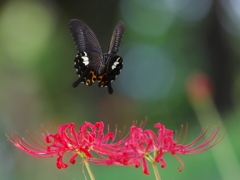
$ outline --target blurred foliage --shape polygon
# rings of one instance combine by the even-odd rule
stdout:
[[[192,73],[199,70],[207,73],[213,79],[215,103],[226,124],[227,133],[230,138],[239,162],[240,158],[239,145],[239,131],[240,85],[239,62],[240,54],[238,49],[240,41],[239,27],[240,15],[238,10],[240,5],[237,0],[124,0],[114,1],[110,0],[68,1],[12,0],[0,2],[0,80],[1,84],[0,93],[0,124],[0,139],[1,143],[0,154],[0,177],[5,180],[12,179],[59,179],[84,179],[81,165],[70,165],[66,170],[58,170],[55,166],[55,159],[38,159],[30,157],[6,141],[5,133],[10,134],[13,129],[17,131],[24,137],[24,130],[37,131],[42,123],[53,134],[58,125],[74,122],[80,125],[85,121],[93,122],[102,121],[114,127],[116,123],[121,128],[130,126],[133,120],[142,121],[146,115],[149,119],[149,127],[159,121],[164,124],[170,129],[179,129],[180,125],[188,123],[191,130],[189,136],[197,136],[201,128],[186,94],[186,82]],[[113,95],[109,95],[106,88],[98,88],[96,83],[90,87],[81,85],[75,89],[71,85],[77,78],[73,65],[73,60],[77,52],[67,25],[70,19],[80,19],[87,23],[96,34],[102,46],[103,51],[107,51],[112,31],[118,20],[124,20],[126,28],[119,54],[123,57],[124,67],[117,79],[112,84],[114,91]],[[174,169],[180,166],[174,158],[167,157],[168,167],[159,170],[163,179],[205,179],[218,180],[222,179],[210,151],[193,156],[181,157],[185,163],[185,170],[180,173]],[[98,167],[93,164],[93,171],[97,179],[138,179],[154,179],[153,171],[149,177],[142,174],[141,168],[117,167]],[[209,125],[214,125],[210,120]]]

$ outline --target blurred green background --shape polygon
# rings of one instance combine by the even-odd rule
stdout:
[[[163,180],[184,180],[188,179],[201,180],[221,180],[226,179],[226,173],[235,168],[228,179],[234,180],[238,179],[240,155],[239,131],[240,85],[240,0],[120,0],[116,1],[110,0],[67,1],[63,0],[2,0],[0,4],[0,108],[0,178],[6,180],[14,180],[43,179],[50,180],[83,179],[82,166],[78,163],[71,165],[66,169],[57,169],[55,165],[56,157],[47,159],[31,157],[11,144],[6,138],[5,133],[10,134],[15,129],[20,135],[26,137],[25,129],[32,133],[41,131],[41,124],[51,133],[55,133],[57,126],[74,122],[80,125],[85,121],[94,122],[101,121],[113,127],[118,124],[119,129],[130,126],[133,120],[141,121],[146,116],[150,117],[146,128],[152,128],[156,122],[160,122],[170,129],[179,129],[181,124],[189,124],[189,138],[193,139],[198,136],[201,129],[197,116],[188,98],[186,87],[187,80],[194,72],[199,71],[205,72],[212,80],[214,88],[213,94],[215,104],[227,130],[228,146],[217,146],[213,148],[225,152],[221,159],[230,169],[221,169],[219,163],[214,156],[215,151],[210,150],[193,156],[179,156],[185,163],[185,170],[180,173],[175,169],[181,165],[172,155],[166,155],[167,168],[159,169]],[[78,78],[73,67],[73,61],[77,52],[71,35],[68,29],[68,22],[72,19],[80,19],[88,24],[96,34],[104,52],[107,52],[112,31],[116,23],[120,20],[125,22],[126,28],[119,54],[123,57],[124,63],[122,72],[112,84],[115,93],[109,95],[106,88],[99,88],[96,83],[89,87],[81,84],[76,89],[72,88],[72,83]],[[153,172],[148,176],[144,175],[141,168],[127,167],[101,167],[91,164],[96,179],[155,179]],[[208,126],[216,125],[209,117]],[[230,155],[235,162],[228,161]],[[225,147],[233,150],[228,151]]]

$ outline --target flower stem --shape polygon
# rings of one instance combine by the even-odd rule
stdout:
[[[151,164],[152,164],[153,169],[156,179],[157,180],[161,180],[161,178],[156,165],[156,162],[152,162]]]
[[[223,180],[233,179],[240,176],[239,168],[240,166],[238,161],[237,160],[237,155],[230,138],[228,137],[230,136],[225,136],[223,141],[218,145],[218,148],[215,148],[211,149],[212,151],[213,156],[216,162],[216,164],[219,170],[220,175]],[[203,104],[197,103],[192,101],[192,104],[198,118],[199,122],[202,127],[206,126],[210,122],[214,124],[219,124],[217,123],[221,122],[221,129],[222,131],[226,131],[223,120],[222,120],[221,116],[216,108],[212,98],[208,98],[204,103],[206,104],[201,103]],[[226,156],[223,154],[228,154],[228,158],[222,158]],[[231,164],[231,168],[230,169],[229,164]]]
[[[89,164],[87,160],[85,159],[87,158],[82,158],[85,160],[84,163],[89,174],[91,180],[95,180],[95,178],[93,174]]]

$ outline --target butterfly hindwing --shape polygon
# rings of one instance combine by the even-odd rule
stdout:
[[[111,81],[114,81],[115,80],[117,75],[119,75],[121,70],[123,67],[123,60],[120,56],[116,55],[113,55],[111,58],[111,62],[109,63],[108,70],[108,75]]]
[[[107,69],[106,73],[102,74],[102,75],[97,77],[98,81],[98,86],[101,87],[108,87],[108,91],[110,95],[111,94],[113,93],[113,90],[111,86],[111,82],[115,80],[117,75],[119,75],[121,70],[123,66],[123,61],[121,57],[117,55],[110,55],[111,60],[109,61],[108,62]]]
[[[81,83],[91,86],[97,78],[96,75],[97,77],[96,71],[97,67],[98,66],[94,65],[99,63],[98,57],[98,53],[92,52],[82,52],[78,54],[74,60],[74,67],[76,70],[77,75],[78,73],[79,78],[73,85],[73,87],[77,87],[79,83]]]

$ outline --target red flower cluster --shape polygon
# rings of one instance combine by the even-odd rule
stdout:
[[[222,140],[219,134],[220,128],[218,127],[214,128],[208,137],[200,144],[195,147],[193,147],[206,133],[208,129],[204,129],[196,139],[187,145],[179,144],[177,140],[174,139],[174,131],[167,129],[162,124],[158,123],[153,127],[158,128],[157,133],[156,133],[151,130],[143,130],[144,122],[138,127],[134,124],[130,127],[130,132],[124,137],[119,136],[116,140],[117,132],[117,128],[115,133],[108,132],[104,134],[104,122],[98,122],[93,124],[86,122],[85,124],[79,127],[78,131],[75,131],[75,123],[59,126],[57,134],[49,134],[43,130],[41,137],[36,134],[38,141],[34,140],[28,133],[29,136],[36,146],[33,146],[24,139],[19,137],[17,133],[13,131],[12,138],[7,136],[9,141],[10,141],[17,147],[34,157],[49,157],[58,156],[56,164],[58,168],[65,168],[69,166],[63,162],[63,155],[69,152],[73,153],[70,158],[69,162],[73,164],[76,162],[76,157],[80,156],[83,160],[101,165],[125,165],[138,167],[142,164],[144,174],[149,174],[146,159],[152,163],[161,163],[162,168],[166,167],[166,163],[162,156],[166,153],[171,153],[181,163],[181,167],[180,171],[184,169],[184,164],[179,157],[177,157],[177,154],[194,154],[202,152],[214,146]]]

